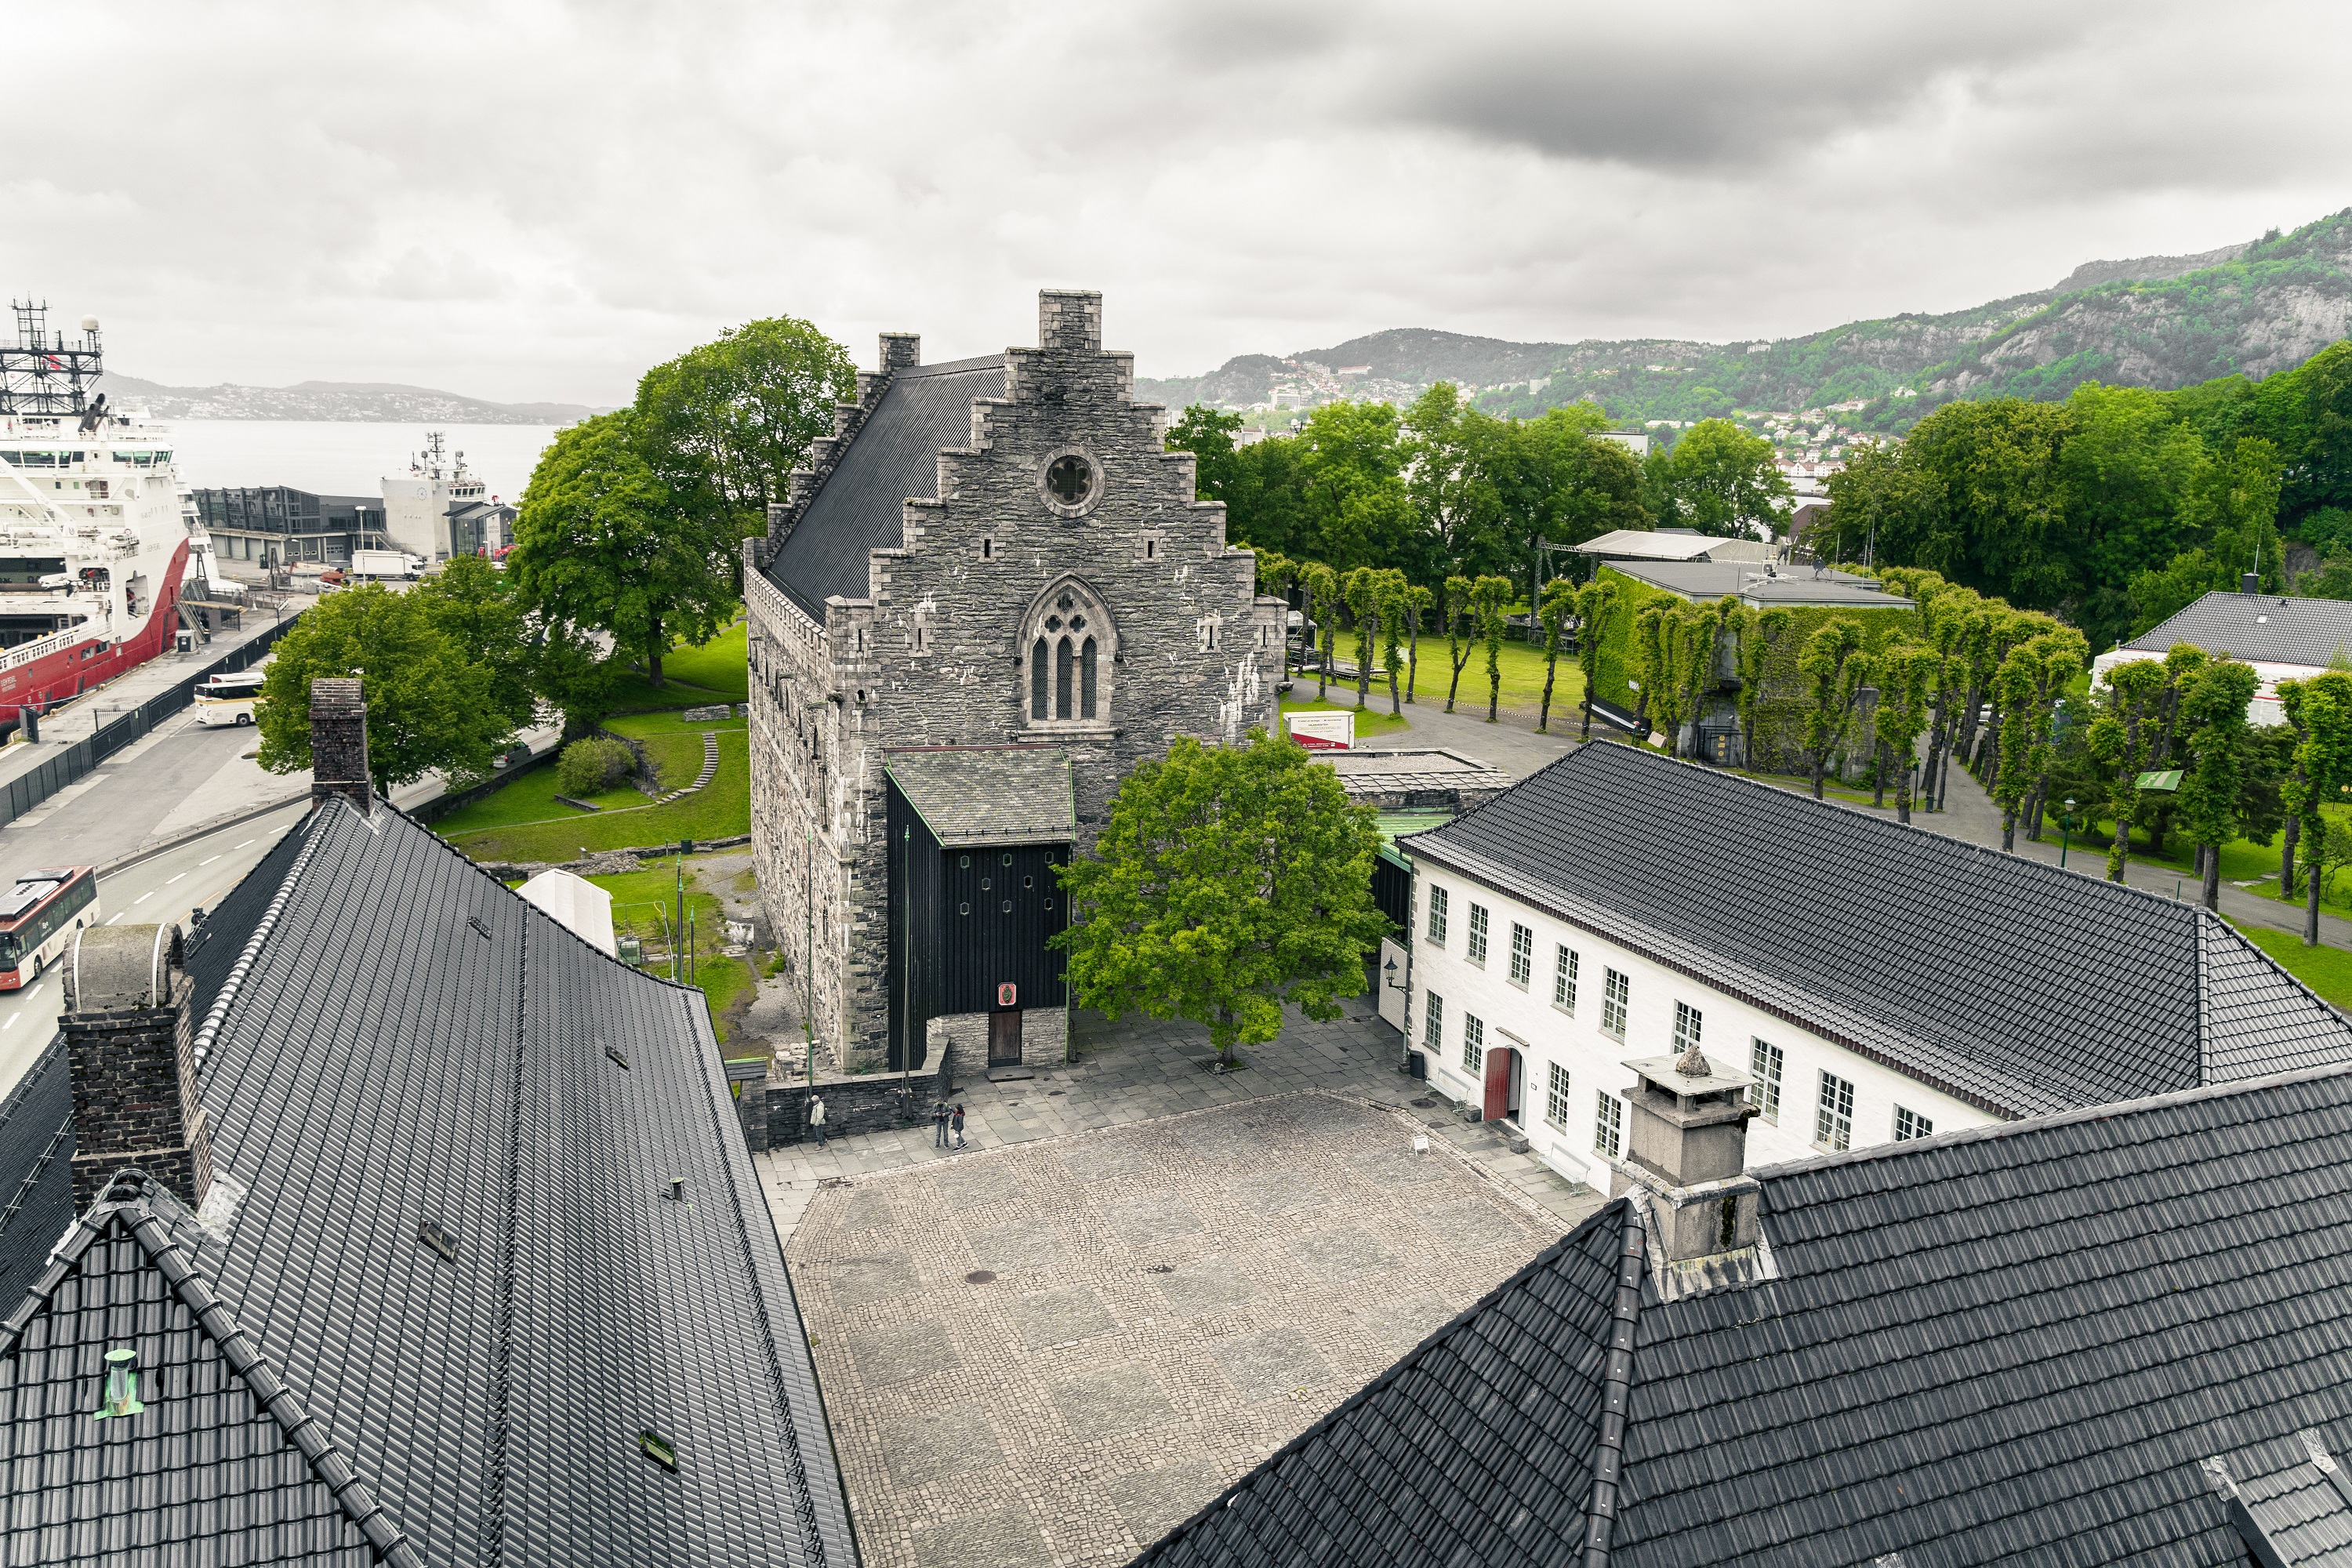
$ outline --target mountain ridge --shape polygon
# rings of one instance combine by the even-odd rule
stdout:
[[[514,425],[567,425],[607,410],[560,402],[499,403],[435,389],[394,383],[307,381],[282,387],[248,386],[226,382],[205,387],[173,386],[109,372],[96,384],[115,402],[142,402],[157,418]]]
[[[1621,421],[1698,419],[1746,410],[1841,407],[1857,428],[1900,431],[1946,402],[2004,395],[2058,399],[2086,380],[2170,389],[2240,372],[2255,378],[2296,364],[2352,330],[2352,206],[2294,230],[2200,254],[2085,262],[2053,287],[1941,314],[1906,312],[1781,340],[1588,340],[1573,342],[1517,342],[1425,328],[1397,328],[1288,355],[1242,354],[1203,376],[1137,379],[1137,394],[1177,407],[1196,401],[1239,408],[1269,402],[1287,384],[1302,405],[1328,400],[1343,384],[1327,372],[1360,367],[1364,385],[1400,402],[1441,379],[1454,382],[1491,412],[1522,416],[1589,398]]]

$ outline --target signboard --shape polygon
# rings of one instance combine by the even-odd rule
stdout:
[[[1002,983],[997,988],[997,1005],[1007,1009],[1017,1005],[1017,986],[1013,983]]]
[[[2183,770],[2168,770],[2139,773],[2136,780],[2136,789],[2156,793],[2174,793],[2178,791],[2183,777]]]
[[[1354,714],[1350,711],[1287,712],[1284,718],[1291,737],[1307,749],[1353,749]]]

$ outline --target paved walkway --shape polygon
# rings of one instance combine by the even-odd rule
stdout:
[[[1555,713],[1555,733],[1539,734],[1505,720],[1490,724],[1484,721],[1483,709],[1473,714],[1465,704],[1451,715],[1444,711],[1442,691],[1435,702],[1423,701],[1404,708],[1411,729],[1366,738],[1362,749],[1380,750],[1439,747],[1462,752],[1486,763],[1517,778],[1528,776],[1575,748],[1577,715]],[[1384,693],[1381,711],[1387,711]]]
[[[1602,1197],[1546,1168],[1500,1124],[1465,1123],[1424,1084],[1398,1073],[1401,1037],[1374,1016],[1369,994],[1347,1003],[1348,1016],[1322,1025],[1291,1013],[1279,1040],[1246,1050],[1244,1069],[1220,1077],[1204,1069],[1215,1055],[1197,1026],[1135,1019],[1115,1024],[1086,1010],[1072,1014],[1075,1063],[1044,1068],[1027,1081],[968,1083],[957,1092],[967,1111],[966,1144],[976,1149],[1024,1144],[1300,1090],[1323,1089],[1411,1115],[1465,1157],[1557,1215],[1563,1232],[1601,1205]],[[823,1183],[856,1178],[947,1158],[925,1127],[835,1139],[824,1152],[807,1144],[787,1146],[756,1156],[781,1237],[788,1241]]]

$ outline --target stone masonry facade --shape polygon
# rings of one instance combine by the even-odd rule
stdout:
[[[1119,783],[1139,762],[1163,755],[1176,736],[1229,744],[1274,723],[1283,605],[1256,593],[1255,553],[1227,543],[1223,503],[1197,500],[1193,457],[1164,449],[1165,410],[1132,400],[1132,355],[1101,349],[1101,296],[1088,290],[1041,292],[1038,346],[1006,350],[1002,395],[973,399],[968,444],[940,452],[932,493],[904,500],[902,541],[870,552],[870,588],[865,598],[828,597],[821,624],[762,574],[900,373],[920,363],[917,338],[885,333],[878,371],[858,375],[858,402],[837,408],[835,436],[820,440],[771,516],[767,538],[747,541],[753,841],[760,883],[776,942],[797,966],[811,955],[815,1030],[844,1069],[867,1068],[886,1059],[887,869],[883,844],[886,752],[901,747],[1048,743],[1071,756],[1081,849],[1104,822]],[[1097,642],[1094,717],[1033,717],[1035,647],[1078,615]],[[1070,458],[1089,476],[1087,494],[1073,501],[1055,466]]]

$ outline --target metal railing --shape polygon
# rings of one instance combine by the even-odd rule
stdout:
[[[58,791],[84,776],[110,757],[152,731],[167,720],[193,705],[194,687],[214,675],[241,671],[261,659],[299,617],[289,617],[174,683],[171,688],[119,714],[87,736],[61,747],[31,771],[0,786],[0,826],[32,811]]]

